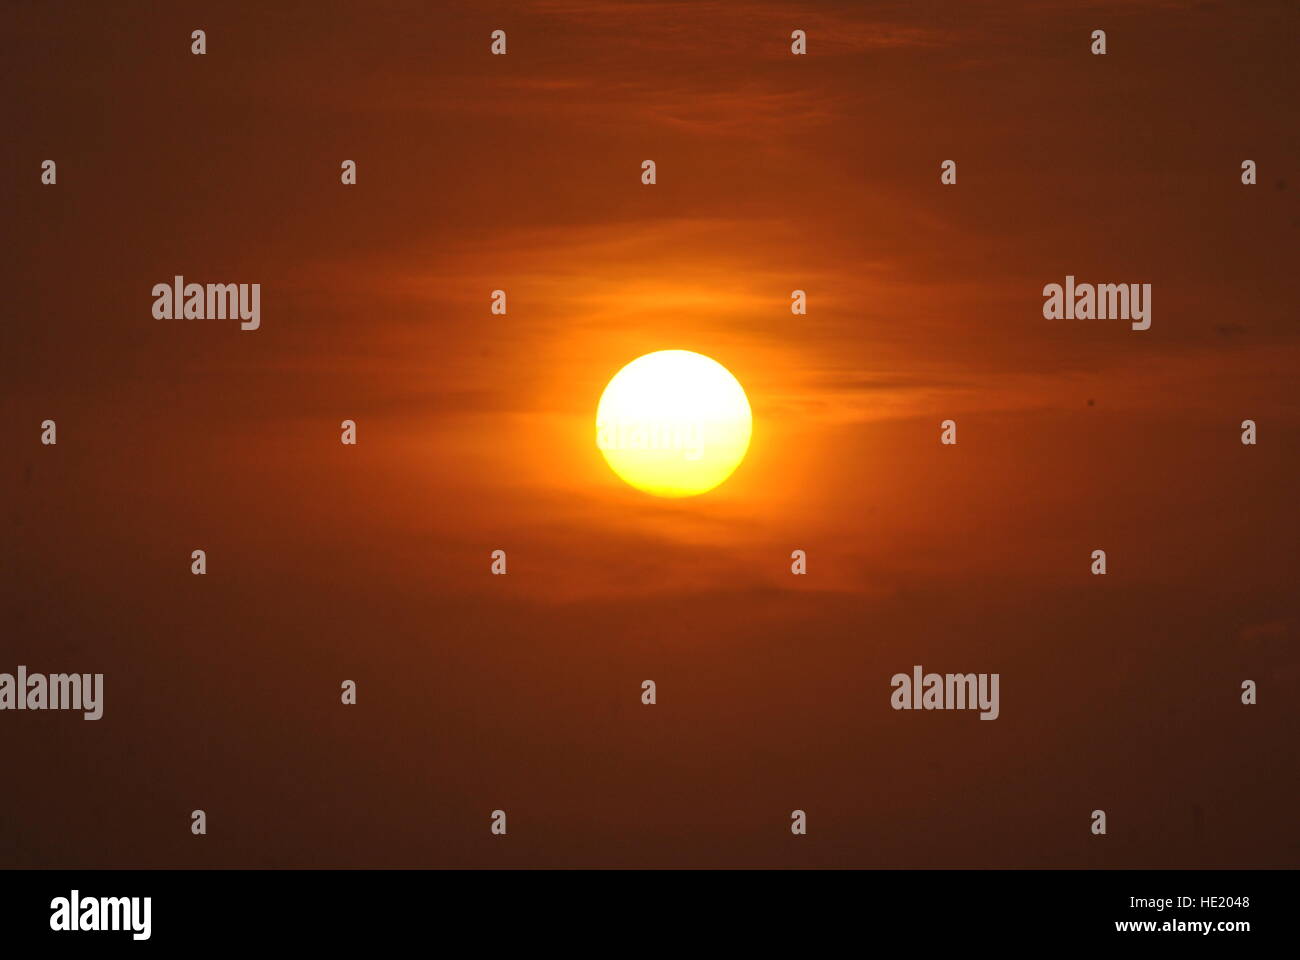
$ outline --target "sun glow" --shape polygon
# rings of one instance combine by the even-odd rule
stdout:
[[[752,414],[743,387],[725,367],[705,355],[683,350],[667,350],[644,355],[622,368],[610,381],[599,400],[596,418],[597,445],[615,473],[633,487],[660,497],[687,497],[705,493],[725,481],[742,461],[748,449],[752,430]]]

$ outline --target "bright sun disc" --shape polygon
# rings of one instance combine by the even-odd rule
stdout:
[[[614,472],[631,486],[660,497],[687,497],[704,493],[725,481],[743,460],[751,438],[752,416],[744,388],[724,366],[703,355],[681,349],[648,353],[625,366],[610,380],[599,401],[596,418],[597,445]]]

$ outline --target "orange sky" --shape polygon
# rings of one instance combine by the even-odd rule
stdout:
[[[80,6],[6,9],[4,186],[11,230],[0,423],[7,451],[6,663],[104,659],[112,719],[92,735],[22,718],[0,740],[34,765],[53,738],[99,782],[105,816],[138,825],[196,793],[217,797],[240,828],[212,860],[460,865],[1152,865],[1295,863],[1294,782],[1272,767],[1295,698],[1297,361],[1295,5],[1177,3],[621,3],[568,1],[496,5]],[[656,501],[618,482],[593,444],[595,402],[612,373],[643,352],[694,349],[723,362],[746,387],[756,420],[750,455],[726,485],[698,500]],[[1005,705],[994,733],[889,712],[887,676],[932,660],[936,669],[1002,670]],[[5,862],[185,863],[180,840],[104,841],[36,787],[8,802],[35,825]],[[263,326],[152,319],[149,288],[178,274],[198,282],[261,282]],[[1041,289],[1065,278],[1153,284],[1153,322],[1043,320]],[[543,823],[509,855],[479,850],[475,816],[508,802]],[[831,812],[838,831],[795,853],[780,844],[783,816],[800,804]],[[1127,830],[1103,855],[1070,832],[1102,794]],[[331,704],[338,678],[358,674],[369,713],[348,721]],[[627,695],[647,675],[665,677],[653,728]],[[342,819],[358,836],[330,855],[308,838]],[[1239,675],[1269,688],[1251,719],[1234,704]],[[419,810],[439,821],[408,848],[395,824]],[[197,585],[185,558],[206,545],[214,572]],[[37,423],[58,418],[58,449],[39,448]],[[486,575],[493,548],[509,551],[509,578]],[[1088,553],[1110,553],[1107,581],[1088,576]],[[204,763],[159,761],[213,740]],[[600,842],[555,839],[558,824],[594,831]],[[809,577],[788,575],[793,548],[809,551]],[[486,54],[495,27],[509,31],[508,56]],[[359,423],[356,449],[337,443],[342,418]],[[794,27],[808,30],[809,56],[789,56]],[[1245,417],[1260,423],[1257,448],[1237,442]],[[45,157],[59,161],[57,188],[37,182]],[[340,160],[357,160],[358,185],[339,185]],[[193,28],[208,30],[207,56],[188,54]],[[1108,30],[1108,56],[1088,54],[1094,28]],[[945,418],[959,422],[957,447],[937,443]],[[790,315],[791,290],[808,291],[808,316]],[[494,288],[508,291],[508,316],[488,313]],[[958,185],[939,185],[943,159],[958,161]],[[1238,181],[1245,158],[1258,162],[1258,186]],[[1181,725],[1204,749],[1162,739]],[[642,160],[657,161],[658,184],[640,184]],[[364,789],[336,769],[364,769]]]

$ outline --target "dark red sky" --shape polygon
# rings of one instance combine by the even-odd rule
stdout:
[[[14,776],[0,801],[0,865],[803,866],[1295,866],[1297,639],[1297,231],[1297,9],[1293,3],[573,3],[7,4],[2,16],[7,316],[0,337],[4,518],[0,669],[105,672],[105,718],[0,713],[0,747]],[[756,418],[751,453],[728,484],[699,499],[661,502],[622,485],[593,444],[594,405],[611,374],[639,354],[671,347],[710,354],[744,383]],[[1001,674],[1001,717],[891,711],[889,677],[913,666]],[[263,324],[153,319],[151,287],[178,274],[197,282],[261,282]],[[1043,319],[1041,289],[1065,278],[1153,284],[1153,323]],[[509,811],[509,837],[487,834],[492,809]],[[189,835],[189,810],[208,811],[210,836]],[[959,445],[939,446],[939,422],[958,420]],[[788,574],[793,548],[809,551],[809,576]],[[509,576],[488,575],[494,548],[509,551]],[[1092,809],[1108,810],[1109,836],[1088,834]],[[793,808],[809,811],[809,836],[789,835]],[[358,421],[359,445],[338,444],[341,419]],[[342,679],[359,682],[357,707],[337,703]],[[192,549],[208,550],[208,576],[189,575]],[[809,55],[789,55],[793,28],[808,31]],[[508,56],[487,53],[494,28],[508,31]],[[1094,548],[1108,550],[1108,576],[1088,574]],[[44,418],[58,420],[58,446],[39,445]],[[1259,705],[1239,704],[1241,680],[1259,683]],[[942,160],[958,161],[958,185],[939,185]],[[794,288],[808,290],[809,315],[789,313]],[[494,288],[508,290],[509,314],[489,314]],[[1244,418],[1259,423],[1258,446],[1238,442]],[[358,162],[357,186],[339,184],[341,160]],[[58,162],[58,185],[39,184],[43,159]],[[645,678],[658,681],[659,704],[639,704]],[[1259,184],[1240,184],[1241,160],[1258,163]],[[194,28],[207,30],[208,54],[189,54]],[[1090,31],[1101,28],[1110,52],[1090,56]],[[657,161],[658,184],[640,184],[642,160]]]

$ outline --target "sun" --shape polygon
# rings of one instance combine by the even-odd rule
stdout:
[[[703,354],[682,350],[666,350],[643,355],[620,369],[607,385],[599,401],[596,416],[597,445],[613,471],[631,486],[656,496],[681,498],[702,494],[722,484],[744,459],[751,439],[752,417],[748,399],[740,383],[724,366]]]

